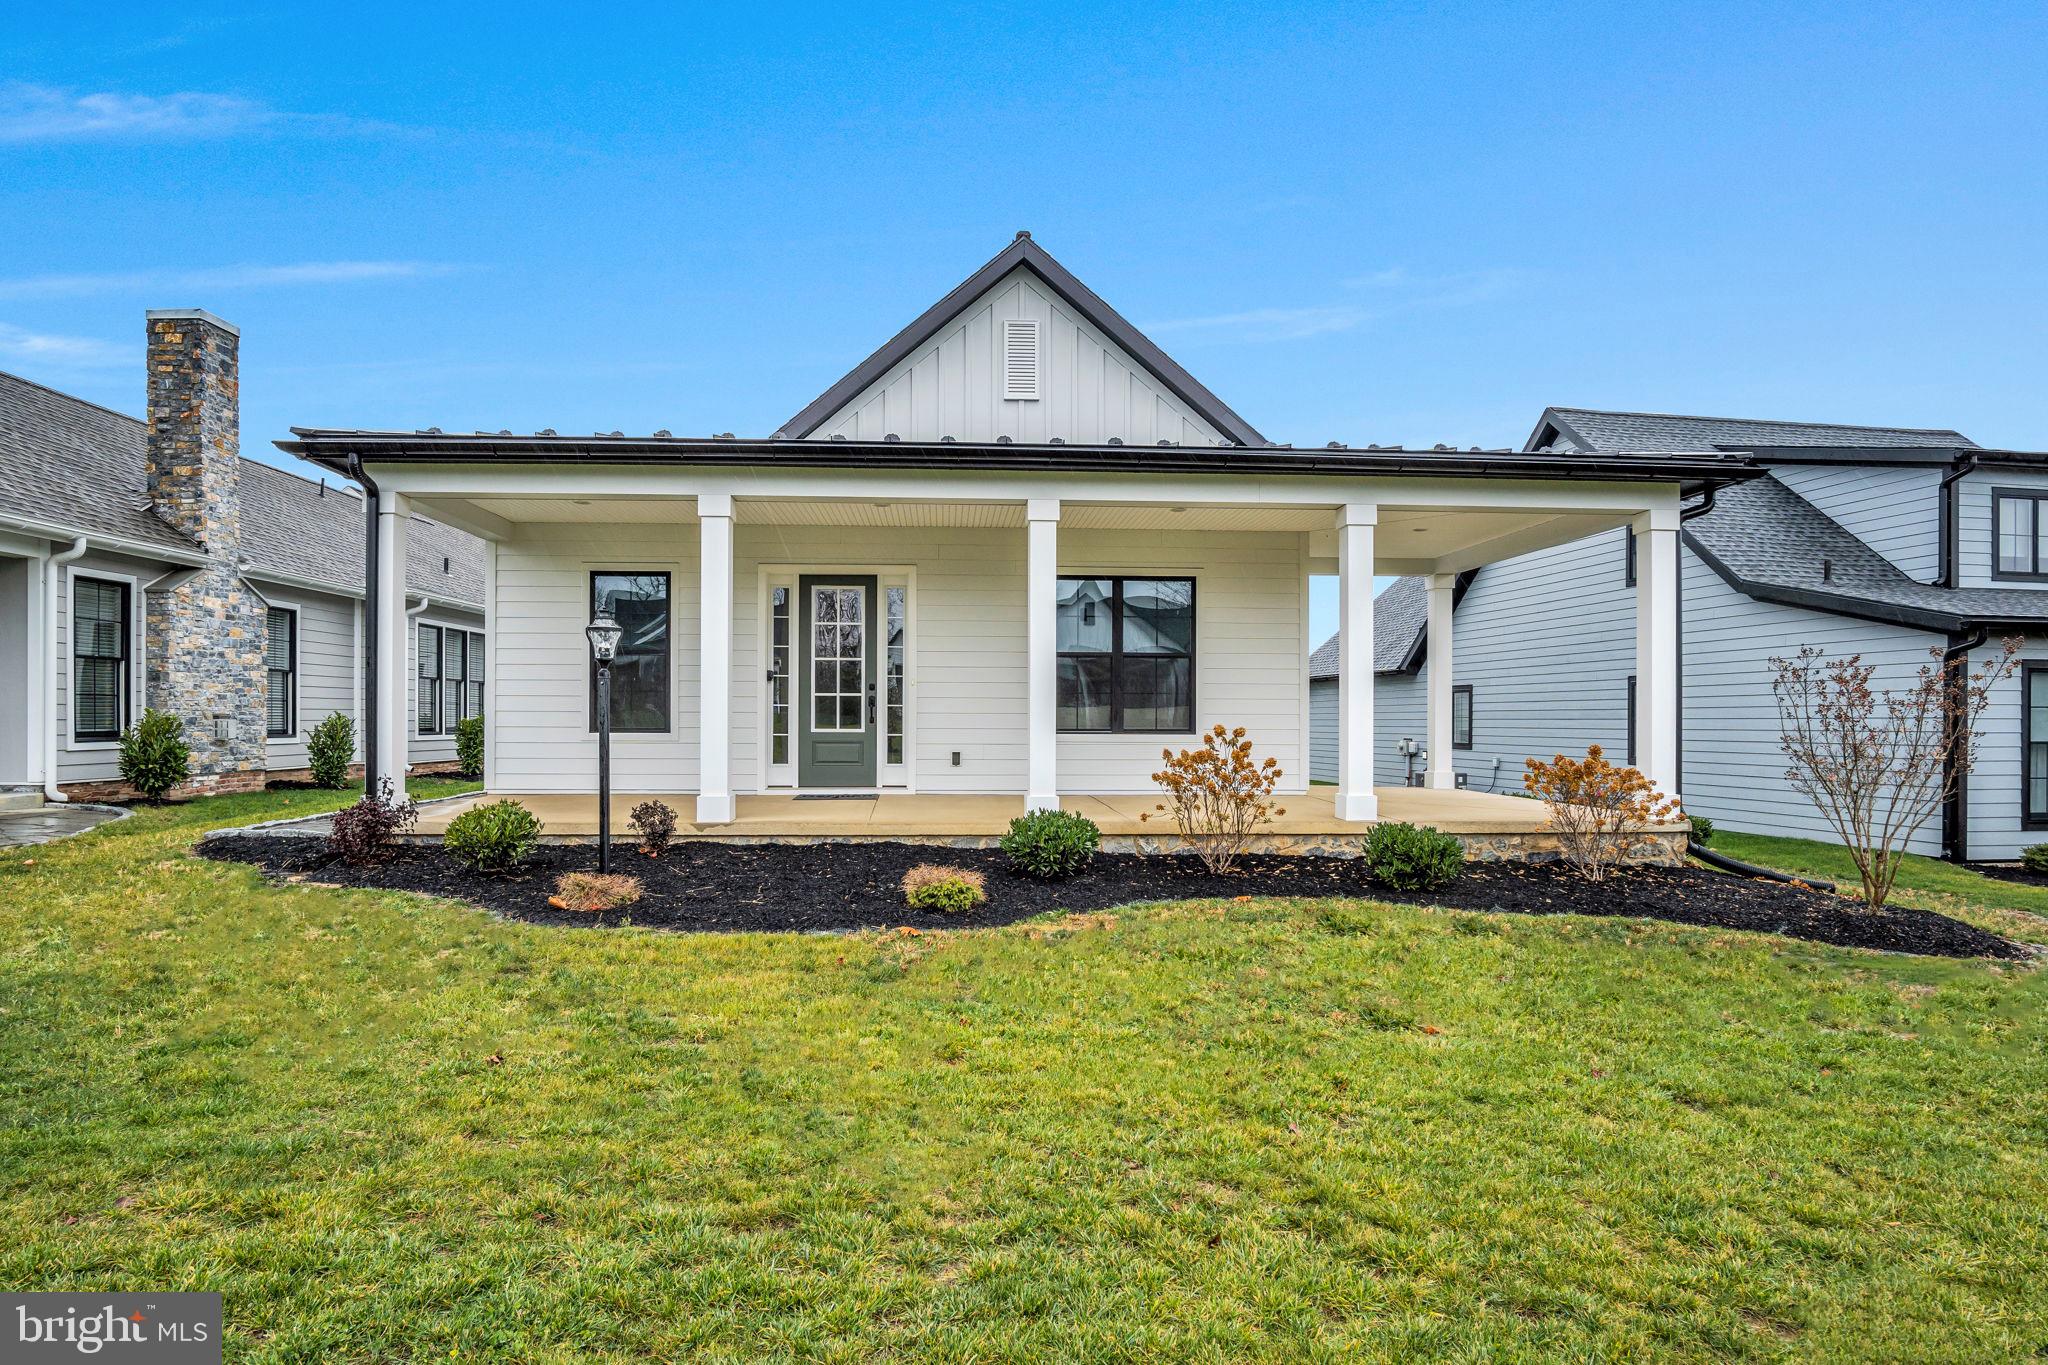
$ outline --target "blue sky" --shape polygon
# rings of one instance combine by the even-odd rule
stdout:
[[[1959,427],[1984,443],[2048,448],[2048,90],[2048,10],[2039,5],[1841,6],[1803,15],[1778,5],[1210,7],[1102,12],[1051,2],[971,11],[914,6],[604,8],[601,15],[501,5],[474,19],[368,3],[301,16],[222,5],[186,21],[175,7],[30,8],[0,35],[0,366],[128,411],[140,409],[142,309],[203,305],[244,328],[244,448],[258,454],[290,424],[766,433],[1024,227],[1275,440],[1513,445],[1546,403]]]

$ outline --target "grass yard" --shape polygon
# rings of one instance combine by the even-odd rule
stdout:
[[[2013,1359],[2048,1346],[2048,985],[2034,968],[1869,954],[1649,922],[1473,915],[1317,901],[1197,902],[941,935],[708,937],[527,927],[416,895],[265,886],[252,870],[188,857],[203,829],[339,802],[298,792],[154,810],[67,843],[0,857],[0,1286],[221,1290],[231,1359],[288,1361],[765,1359]]]
[[[2048,943],[2048,887],[2003,881],[1937,859],[1908,855],[1896,882],[1892,899],[1898,903],[1945,914],[2024,942]],[[1723,829],[1715,831],[1712,848],[1731,857],[1762,867],[1834,881],[1843,892],[1853,893],[1860,881],[1849,852],[1841,846],[1813,840],[1768,836]]]

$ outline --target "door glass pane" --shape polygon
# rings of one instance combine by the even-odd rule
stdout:
[[[1193,582],[1184,579],[1166,580],[1125,579],[1123,585],[1123,653],[1128,654],[1188,654],[1193,650]]]
[[[845,733],[864,731],[865,671],[864,633],[865,595],[864,588],[815,586],[811,590],[814,625],[812,678],[814,730]]]
[[[885,763],[904,762],[904,694],[907,605],[907,588],[892,585],[885,590],[886,614],[886,659],[885,680],[886,730]]]
[[[1058,670],[1057,729],[1070,731],[1109,731],[1111,723],[1111,658],[1104,656],[1060,657]]]

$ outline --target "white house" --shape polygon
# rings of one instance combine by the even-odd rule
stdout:
[[[1245,727],[1298,793],[1308,789],[1308,576],[1340,575],[1345,648],[1371,658],[1374,574],[1432,574],[1446,627],[1452,576],[1478,565],[1627,525],[1641,538],[1644,765],[1672,790],[1677,708],[1673,578],[1682,498],[1754,473],[1743,456],[1606,453],[1576,455],[1275,444],[1260,433],[1023,234],[777,430],[762,438],[305,430],[278,445],[371,488],[383,515],[369,598],[387,661],[402,658],[407,623],[393,581],[417,512],[484,538],[489,790],[537,798],[595,791],[594,679],[582,627],[607,605],[628,631],[612,693],[614,790],[678,794],[700,828],[730,825],[768,797],[854,793],[949,798],[894,808],[912,824],[978,798],[1008,811],[1148,791],[1161,754],[1215,723]],[[1373,688],[1360,685],[1339,706],[1337,786],[1315,789],[1333,831],[1381,813],[1372,778]],[[402,675],[388,663],[375,680],[379,770],[395,771]],[[1431,693],[1431,728],[1449,726],[1449,696]],[[1449,796],[1448,766],[1429,781]]]

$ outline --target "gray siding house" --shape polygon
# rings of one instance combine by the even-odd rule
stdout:
[[[1935,650],[1960,650],[1974,662],[1996,652],[2003,637],[2024,638],[2023,671],[2000,688],[1979,729],[1978,761],[1960,797],[1914,843],[1916,853],[2004,860],[2048,837],[2048,487],[2048,454],[1983,450],[1958,432],[1708,418],[1549,408],[1523,449],[1564,454],[1615,449],[1745,452],[1770,472],[1687,509],[1681,537],[1681,793],[1688,809],[1734,829],[1832,839],[1817,809],[1786,782],[1768,660],[1812,644],[1834,657],[1855,653],[1879,667],[1879,686],[1906,686]],[[1454,764],[1460,781],[1477,790],[1519,791],[1524,758],[1580,751],[1593,742],[1633,761],[1636,590],[1631,535],[1625,528],[1503,561],[1459,577],[1454,614]],[[1376,781],[1404,781],[1403,739],[1420,743],[1427,661],[1423,580],[1403,577],[1375,599]],[[1312,655],[1312,712],[1321,717],[1334,699],[1335,643]],[[1312,735],[1313,775],[1328,776],[1321,728]]]
[[[237,790],[305,772],[307,731],[335,711],[360,721],[364,509],[357,492],[239,456],[238,333],[231,325],[193,309],[149,313],[147,420],[113,411],[13,375],[0,373],[0,795],[15,806],[50,799],[119,795],[118,736],[149,706],[180,715],[193,751],[193,790]],[[413,638],[410,761],[418,766],[453,762],[453,721],[482,707],[483,545],[465,532],[416,517],[406,579]]]

